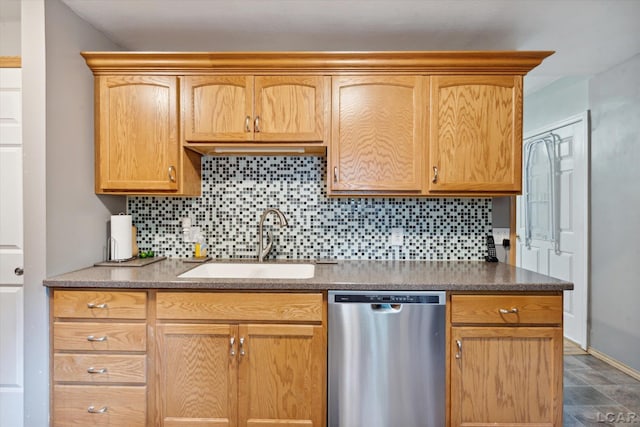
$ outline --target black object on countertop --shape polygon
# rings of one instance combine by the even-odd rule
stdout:
[[[488,253],[485,259],[488,262],[498,262],[494,239],[492,235],[487,235],[487,249]]]

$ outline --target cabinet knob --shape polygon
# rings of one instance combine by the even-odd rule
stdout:
[[[169,166],[168,171],[168,175],[170,182],[175,183],[176,181],[176,174],[175,176],[176,168],[173,166]]]
[[[437,166],[433,166],[433,176],[432,183],[437,183],[438,179],[438,168]]]
[[[25,273],[24,272],[23,268],[19,267],[18,267],[14,269],[14,274],[17,276],[21,276]]]

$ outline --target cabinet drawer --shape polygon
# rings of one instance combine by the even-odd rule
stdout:
[[[70,354],[55,354],[53,364],[53,380],[57,382],[115,383],[146,383],[146,356],[142,355]]]
[[[110,318],[133,319],[142,319],[146,318],[146,292],[102,291],[65,291],[55,290],[53,297],[53,316],[56,318]]]
[[[282,293],[233,293],[157,292],[157,319],[188,319],[238,321],[300,321],[321,322],[323,301],[321,293],[308,294]]]
[[[53,345],[54,350],[91,350],[114,351],[146,351],[146,325],[142,323],[137,324],[127,323],[103,323],[75,322],[54,322]]]
[[[60,427],[76,426],[81,427],[106,426],[133,427],[144,427],[146,423],[146,387],[105,386],[101,387],[91,386],[69,386],[55,385],[53,393],[53,427]],[[105,412],[91,413],[90,408],[94,411],[102,410]]]
[[[452,323],[505,324],[561,324],[563,316],[562,296],[520,295],[452,295],[451,309]]]

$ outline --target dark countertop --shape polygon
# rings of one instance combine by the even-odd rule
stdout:
[[[44,280],[44,286],[55,288],[185,289],[234,290],[279,290],[298,291],[321,290],[429,290],[495,292],[542,291],[549,292],[573,289],[574,284],[502,263],[490,263],[478,261],[408,261],[342,260],[335,264],[316,264],[315,277],[308,279],[196,279],[177,278],[178,275],[201,264],[186,263],[176,258],[170,258],[142,267],[105,266],[91,267],[67,273]],[[213,260],[220,262],[229,260]]]

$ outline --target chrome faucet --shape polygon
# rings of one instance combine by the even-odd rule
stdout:
[[[283,213],[279,209],[273,208],[267,208],[262,214],[259,221],[258,250],[258,261],[262,263],[271,250],[273,245],[273,235],[271,230],[268,231],[267,236],[267,243],[264,247],[263,240],[263,232],[264,222],[269,213],[273,213],[277,215],[278,222],[281,227],[288,226],[287,220]]]

